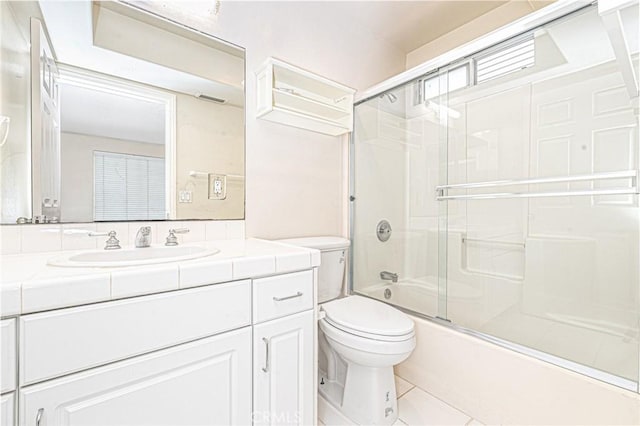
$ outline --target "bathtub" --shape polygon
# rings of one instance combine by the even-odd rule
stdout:
[[[397,283],[384,282],[375,284],[362,289],[355,289],[356,292],[388,303],[398,307],[432,317],[438,316],[438,292],[437,277],[426,277],[406,279]],[[483,291],[463,283],[456,283],[448,289],[447,304],[463,304],[467,305],[479,304],[483,297]]]

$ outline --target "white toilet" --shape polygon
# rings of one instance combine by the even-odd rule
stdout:
[[[322,398],[347,419],[358,425],[392,425],[398,416],[393,367],[407,358],[416,346],[413,320],[400,311],[379,301],[360,296],[339,297],[343,295],[342,286],[344,277],[346,253],[349,246],[349,240],[337,237],[311,237],[280,240],[284,243],[321,250],[321,256],[318,281],[318,301],[325,316],[319,322],[319,410],[322,415]]]

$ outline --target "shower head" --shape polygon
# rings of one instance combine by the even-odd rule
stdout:
[[[390,103],[395,103],[397,100],[397,96],[394,94],[390,92],[388,92],[380,95],[379,98],[382,98],[387,97]]]

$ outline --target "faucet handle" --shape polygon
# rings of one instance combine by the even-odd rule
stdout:
[[[104,250],[108,250],[121,249],[120,242],[116,237],[116,231],[113,230],[108,232],[88,232],[87,236],[107,236],[109,237],[106,241]]]
[[[187,228],[178,228],[174,229],[169,229],[169,234],[166,239],[165,246],[174,246],[178,245],[178,240],[175,234],[184,234],[189,232],[191,231]]]

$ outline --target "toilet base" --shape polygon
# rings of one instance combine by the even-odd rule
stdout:
[[[362,425],[392,425],[397,420],[398,414],[393,366],[378,368],[349,363],[348,367],[342,406],[342,411],[350,418]]]
[[[330,405],[321,409],[319,404],[319,417],[326,425],[333,424],[380,425],[391,426],[397,419],[398,415],[396,394],[393,367],[375,368],[362,366],[348,363],[344,389],[341,383],[327,380],[325,374],[321,371],[320,376],[325,377],[324,384],[319,384],[319,398]],[[349,423],[345,423],[343,419],[349,419]]]

